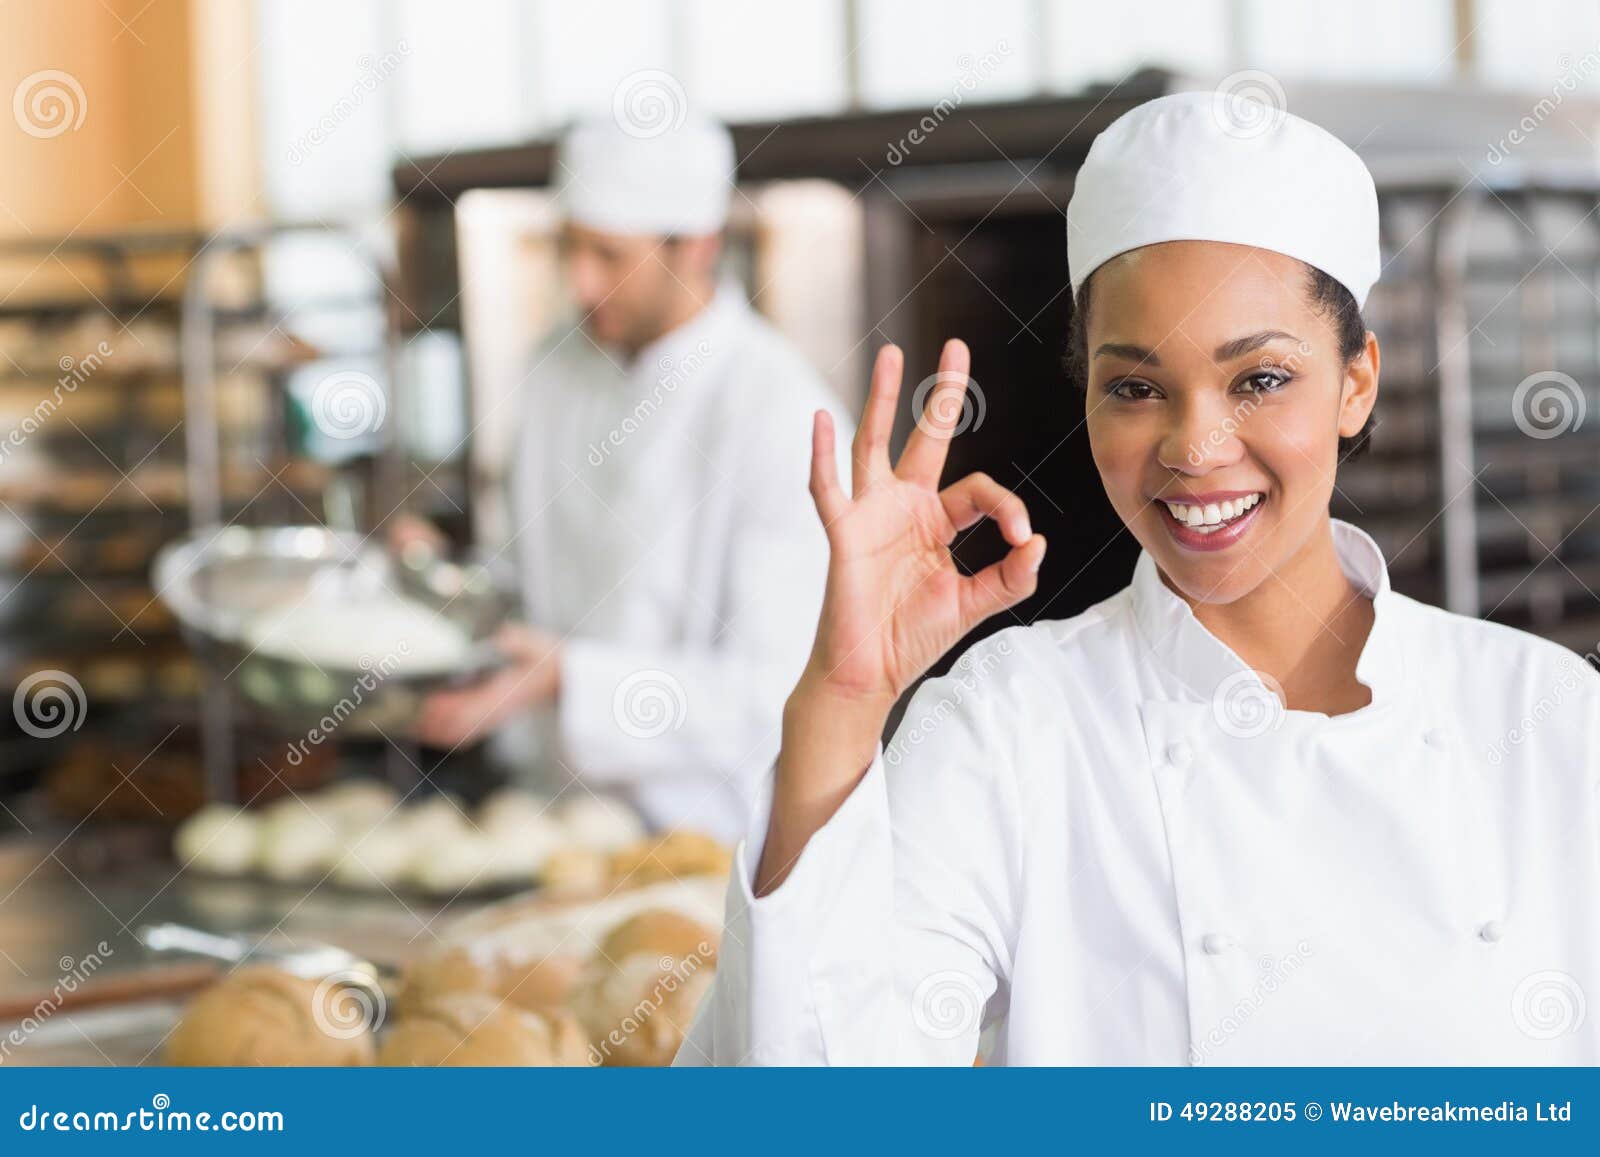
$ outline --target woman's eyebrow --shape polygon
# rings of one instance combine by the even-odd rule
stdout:
[[[1299,339],[1293,335],[1279,330],[1267,330],[1228,341],[1217,347],[1214,352],[1214,358],[1219,362],[1232,360],[1255,351],[1272,341],[1279,339],[1287,339],[1298,343]]]
[[[1100,345],[1096,350],[1094,356],[1111,355],[1154,366],[1160,366],[1160,359],[1154,352],[1134,344],[1113,342]]]

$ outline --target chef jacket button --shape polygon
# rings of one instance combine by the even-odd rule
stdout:
[[[1424,734],[1423,738],[1428,745],[1437,749],[1445,747],[1445,735],[1442,729],[1434,727],[1428,729]]]
[[[1168,763],[1175,768],[1182,769],[1188,766],[1192,759],[1192,750],[1190,745],[1187,741],[1178,740],[1168,745],[1166,753]]]
[[[1481,926],[1479,933],[1480,939],[1488,943],[1495,943],[1501,940],[1505,934],[1502,924],[1496,920],[1490,920]]]
[[[1231,941],[1226,935],[1215,932],[1209,932],[1202,937],[1201,946],[1204,953],[1215,956],[1225,953],[1231,945]]]

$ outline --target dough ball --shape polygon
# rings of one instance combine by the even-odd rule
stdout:
[[[483,993],[456,992],[441,994],[403,1016],[387,1036],[377,1057],[378,1064],[386,1066],[581,1066],[589,1063],[589,1049],[581,1028],[571,1015],[562,1011],[532,1012]]]
[[[607,856],[600,851],[575,845],[559,849],[546,858],[539,872],[539,885],[549,896],[557,898],[586,898],[604,895],[609,890],[610,872]]]
[[[398,805],[398,794],[385,784],[369,779],[358,779],[334,785],[314,797],[317,810],[329,818],[346,833],[354,835],[364,834],[386,820]]]
[[[408,878],[412,884],[423,890],[436,893],[453,893],[494,882],[491,872],[497,848],[494,839],[463,826],[458,831],[435,839],[420,849],[410,865]]]
[[[404,971],[398,1002],[402,1015],[427,1003],[435,997],[448,992],[476,992],[502,998],[522,1008],[537,1011],[561,1007],[567,999],[582,965],[577,956],[553,955],[515,963],[503,957],[480,957],[459,946],[412,962]]]
[[[174,853],[182,865],[217,874],[238,875],[250,872],[257,859],[260,824],[256,817],[231,805],[209,804],[191,816],[178,828],[174,838]]]
[[[413,860],[418,850],[410,831],[401,824],[391,822],[382,824],[350,840],[349,846],[343,851],[333,869],[332,878],[341,885],[374,890],[392,889],[405,883]]]
[[[276,880],[304,880],[321,874],[335,862],[343,847],[343,841],[337,827],[326,816],[296,800],[290,800],[274,805],[262,818],[258,848],[257,865],[263,873]]]
[[[630,887],[695,876],[715,875],[726,876],[731,870],[732,850],[713,838],[696,832],[674,831],[663,836],[633,844],[613,854],[610,860],[610,871],[617,886]]]
[[[374,1053],[371,1007],[365,993],[299,977],[266,965],[245,965],[195,997],[184,1010],[180,1022],[164,1044],[167,1063],[182,1066],[355,1066],[372,1064]]]
[[[440,793],[402,807],[395,817],[396,821],[408,830],[416,841],[427,842],[453,835],[458,832],[471,830],[465,818],[465,811],[460,800],[451,794]]]
[[[550,855],[567,842],[567,837],[549,802],[519,789],[503,789],[489,798],[480,808],[477,817],[478,827],[495,842],[495,850],[490,874],[496,882],[515,883],[531,882]]]
[[[506,885],[529,885],[536,879],[550,853],[548,849],[514,836],[490,836],[491,850],[490,861],[484,876],[484,882]]]
[[[631,808],[616,800],[590,794],[579,789],[561,806],[559,818],[570,840],[585,847],[606,852],[618,850],[643,838],[646,833],[641,820]]]
[[[643,912],[628,920],[608,934],[586,966],[571,999],[571,1005],[588,1032],[599,1063],[609,1066],[663,1066],[671,1063],[715,974],[717,935],[713,930],[679,913],[663,909]]]
[[[555,806],[549,800],[517,788],[502,788],[489,796],[480,804],[477,813],[478,826],[489,832],[545,827],[559,831]]]

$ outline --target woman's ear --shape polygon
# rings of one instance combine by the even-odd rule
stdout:
[[[1380,357],[1377,338],[1368,330],[1364,349],[1351,362],[1346,370],[1338,426],[1339,436],[1349,438],[1359,435],[1375,405],[1378,392]]]

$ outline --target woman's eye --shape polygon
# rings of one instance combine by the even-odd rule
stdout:
[[[1108,389],[1109,393],[1115,396],[1133,400],[1140,400],[1154,396],[1154,388],[1147,383],[1135,381],[1124,380],[1115,383]]]
[[[1264,372],[1251,375],[1244,380],[1246,391],[1257,394],[1274,392],[1282,388],[1289,379],[1285,375],[1271,372]]]

